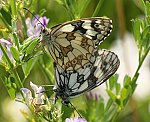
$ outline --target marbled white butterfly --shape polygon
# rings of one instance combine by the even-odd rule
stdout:
[[[112,22],[109,18],[97,17],[95,18],[86,18],[78,20],[68,22],[61,24],[59,24],[51,28],[47,28],[44,26],[41,31],[41,41],[47,48],[55,63],[60,65],[61,66],[63,70],[70,71],[76,70],[77,71],[81,69],[82,68],[84,69],[86,65],[90,63],[93,64],[95,60],[95,58],[94,54],[96,46],[105,39],[109,35],[112,30]]]
[[[100,50],[95,52],[96,59],[93,65],[87,65],[86,68],[82,69],[78,72],[74,70],[75,71],[64,71],[60,66],[55,63],[54,67],[55,69],[55,74],[56,84],[54,88],[54,90],[56,94],[56,99],[59,98],[63,99],[62,100],[62,103],[66,105],[70,103],[69,99],[82,94],[83,93],[91,90],[105,82],[105,81],[115,73],[118,68],[120,64],[120,62],[117,55],[114,53],[110,51],[106,50]]]

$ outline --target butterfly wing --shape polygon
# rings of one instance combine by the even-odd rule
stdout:
[[[95,50],[94,45],[92,40],[88,38],[83,35],[78,34],[80,33],[66,32],[61,32],[63,33],[59,33],[54,39],[51,39],[55,41],[54,42],[52,45],[48,45],[48,49],[50,53],[50,54],[56,63],[60,65],[63,69],[68,71],[77,70],[81,68],[86,68],[84,67],[87,63],[91,62],[92,64],[95,60],[94,52]]]
[[[87,18],[68,22],[61,24],[59,24],[49,29],[43,28],[46,29],[42,31],[42,36],[41,42],[47,43],[46,44],[46,45],[50,53],[50,54],[56,63],[60,65],[63,69],[69,71],[76,70],[76,71],[80,69],[81,68],[86,68],[84,67],[87,63],[91,62],[91,64],[95,61],[95,57],[94,54],[95,50],[95,46],[99,44],[102,41],[108,36],[112,29],[112,21],[108,18],[96,17],[98,18]]]
[[[52,32],[51,34],[55,36],[56,35],[61,32],[69,32],[80,33],[78,34],[83,35],[92,40],[93,40],[95,46],[99,45],[99,43],[106,39],[110,34],[110,31],[111,33],[113,27],[112,24],[112,20],[108,19],[110,18],[102,17],[95,17],[93,18],[83,18],[78,20],[67,22],[66,23],[57,25],[52,28]]]
[[[110,51],[104,50],[99,50],[96,55],[96,60],[92,66],[88,68],[82,69],[82,71],[80,72],[68,72],[64,71],[59,67],[56,64],[55,69],[55,75],[57,86],[56,84],[56,89],[59,89],[58,92],[62,91],[63,95],[66,94],[65,97],[65,98],[69,97],[70,98],[80,95],[85,92],[88,91],[89,91],[100,85],[104,82],[111,76],[115,73],[119,66],[120,62],[117,56],[117,55]],[[58,96],[62,97],[61,95],[59,94]]]
[[[93,67],[91,73],[87,79],[84,83],[84,84],[80,86],[76,92],[71,92],[73,93],[69,96],[75,96],[83,93],[87,91],[89,91],[102,84],[103,83],[113,75],[117,70],[120,64],[120,62],[117,55],[114,53],[110,51],[104,50],[100,51],[98,51],[98,57],[97,57]]]

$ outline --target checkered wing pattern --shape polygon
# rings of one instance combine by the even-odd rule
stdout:
[[[90,67],[90,65],[88,66],[84,69],[80,70],[80,72],[72,71],[64,71],[59,65],[55,65],[55,71],[56,85],[54,89],[54,90],[56,93],[56,97],[58,97],[62,98],[63,102],[66,102],[70,100],[68,99],[79,95],[87,91],[89,91],[102,84],[103,83],[115,73],[119,66],[120,62],[116,54],[110,51],[104,50],[100,50],[95,52],[96,58],[95,62]]]
[[[47,47],[50,53],[56,64],[60,65],[63,69],[64,70],[70,71],[75,70],[77,71],[85,67],[88,63],[92,64],[95,60],[95,56],[94,54],[96,46],[101,42],[107,37],[108,37],[112,29],[112,21],[108,18],[96,17],[98,18],[87,18],[69,22],[57,25],[49,29],[45,28],[41,33],[42,37],[41,42],[43,42]]]

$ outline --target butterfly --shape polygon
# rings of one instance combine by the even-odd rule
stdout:
[[[95,60],[95,55],[94,55],[97,45],[98,45],[106,38],[107,38],[112,30],[112,22],[113,21],[108,18],[102,17],[97,17],[93,18],[85,18],[68,22],[61,24],[59,24],[51,28],[47,28],[44,26],[41,30],[41,40],[42,44],[46,46],[49,52],[55,63],[62,67],[63,70],[68,71],[74,71],[74,70],[78,71],[82,68],[83,70],[89,63],[93,64]]]
[[[67,71],[62,69],[59,65],[55,63],[54,67],[55,71],[55,75],[56,83],[55,87],[53,88],[55,93],[56,93],[56,99],[61,98],[64,105],[68,105],[70,102],[70,98],[72,98],[78,96],[95,88],[96,87],[97,87],[103,83],[115,73],[118,68],[120,64],[120,62],[117,55],[114,53],[110,51],[106,50],[97,50],[95,53],[96,59],[93,65],[87,66],[86,68],[82,69],[80,69],[80,72],[75,71],[77,70],[71,71]]]

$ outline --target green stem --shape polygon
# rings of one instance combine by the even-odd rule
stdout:
[[[121,110],[121,109],[117,111],[114,115],[111,121],[112,122],[116,122]]]
[[[4,57],[5,55],[6,60],[9,65],[12,70],[14,66],[13,65],[11,62],[11,61],[6,52],[1,43],[0,44],[0,49],[2,50]]]
[[[70,9],[70,5],[69,7],[68,4],[66,0],[64,2],[64,6],[66,9],[66,11],[67,9],[71,19],[72,20],[76,19],[75,18],[74,14],[73,13],[71,7]]]
[[[105,0],[99,0],[99,1],[94,12],[92,16],[93,16],[93,17],[98,15],[98,11],[99,12],[102,5],[104,1]]]
[[[80,14],[80,17],[82,17],[85,11],[85,10],[88,6],[91,0],[87,0],[83,6],[82,6]]]
[[[23,88],[23,85],[17,72],[15,68],[13,71],[14,76],[16,80],[16,83],[19,89]]]
[[[109,101],[111,102],[107,102],[106,109],[105,107],[105,112],[107,112],[109,110],[113,103],[113,100],[110,99]]]
[[[132,83],[135,84],[136,80],[134,80],[136,76],[137,76],[140,69],[145,59],[148,54],[149,50],[150,52],[150,47],[146,50],[145,55],[143,55],[141,60],[140,61],[137,69],[132,79]]]

